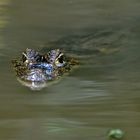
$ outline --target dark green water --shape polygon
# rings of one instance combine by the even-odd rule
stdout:
[[[140,55],[140,2],[136,0],[61,0],[14,0],[2,2],[1,0],[0,5],[0,77],[1,81],[0,88],[0,140],[72,140],[107,140],[106,133],[111,128],[120,128],[126,132],[125,140],[139,140],[140,122],[140,67],[139,63]],[[77,56],[81,63],[80,67],[65,77],[58,83],[40,91],[34,92],[18,83],[10,65],[10,61],[21,53],[26,47],[37,49],[56,47],[57,48],[63,48],[68,53]]]

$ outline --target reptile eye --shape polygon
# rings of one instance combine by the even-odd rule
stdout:
[[[58,59],[59,62],[62,63],[64,62],[64,55],[61,55]]]
[[[22,60],[24,63],[27,59],[26,54],[24,52],[22,55]]]
[[[59,55],[59,56],[55,61],[55,63],[57,67],[61,67],[64,66],[65,62],[65,60],[64,62],[65,58],[63,54]]]

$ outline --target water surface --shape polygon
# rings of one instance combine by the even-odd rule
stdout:
[[[140,123],[140,104],[139,100],[140,84],[139,59],[140,43],[139,39],[140,35],[140,28],[139,24],[140,20],[140,2],[137,0],[107,0],[58,0],[13,0],[11,1],[0,2],[0,22],[0,42],[0,76],[1,80],[0,89],[0,139],[5,140],[47,140],[98,140],[103,140],[107,139],[106,134],[110,128],[122,128],[126,133],[126,140],[139,139]],[[10,60],[16,57],[27,47],[39,50],[52,48],[54,47],[63,49],[68,53],[77,57],[82,64],[77,68],[59,82],[40,91],[35,92],[19,84],[10,65]]]

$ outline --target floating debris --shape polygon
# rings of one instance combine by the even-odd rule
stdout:
[[[120,129],[111,129],[108,133],[108,137],[115,140],[122,140],[122,138],[123,138],[125,133],[123,133],[125,132]]]
[[[74,58],[66,56],[65,54],[58,49],[51,50],[48,52],[44,54],[40,54],[40,53],[32,49],[28,49],[28,47],[25,52],[23,52],[21,57],[12,61],[13,66],[17,76],[17,79],[24,85],[29,87],[34,90],[39,90],[46,86],[47,86],[47,82],[52,81],[54,81],[60,77],[65,73],[66,73],[71,70],[71,69],[73,66],[78,64],[78,61]]]

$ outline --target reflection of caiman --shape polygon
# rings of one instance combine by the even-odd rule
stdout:
[[[49,81],[53,81],[57,79],[65,73],[66,73],[72,69],[70,68],[74,65],[78,64],[78,62],[73,58],[69,57],[65,55],[58,49],[51,50],[47,53],[43,55],[36,51],[32,49],[28,49],[28,47],[25,52],[22,53],[22,57],[18,59],[12,61],[15,70],[19,81],[24,85],[30,87],[31,89],[38,90],[47,85],[45,84]]]

